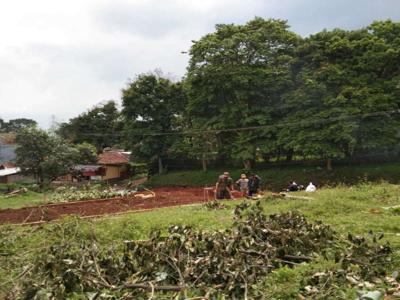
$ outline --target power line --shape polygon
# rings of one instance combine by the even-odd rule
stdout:
[[[251,131],[255,130],[289,126],[298,125],[306,126],[307,125],[314,125],[328,123],[334,121],[344,121],[349,119],[358,118],[374,117],[383,116],[387,116],[392,114],[396,114],[400,113],[400,110],[390,110],[386,111],[377,111],[363,114],[343,115],[335,117],[325,118],[316,121],[314,120],[303,120],[296,122],[285,122],[277,124],[267,125],[262,125],[245,127],[227,128],[222,129],[192,130],[182,131],[160,132],[129,133],[128,136],[156,136],[179,135],[192,135],[208,133],[214,133],[214,134],[226,132]],[[102,133],[84,132],[80,135],[91,136],[124,136],[124,133]]]

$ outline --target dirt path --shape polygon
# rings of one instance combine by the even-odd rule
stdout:
[[[207,201],[207,196],[202,188],[174,188],[159,188],[154,190],[156,195],[155,198],[143,199],[132,196],[124,197],[120,197],[109,199],[100,199],[81,201],[77,202],[50,204],[32,207],[26,207],[18,209],[8,209],[0,210],[0,224],[10,223],[13,224],[19,224],[23,223],[28,224],[39,222],[54,220],[66,215],[78,215],[84,217],[96,216],[131,211],[147,210],[156,208],[181,205],[203,202]],[[211,200],[213,197],[210,192],[209,199]]]

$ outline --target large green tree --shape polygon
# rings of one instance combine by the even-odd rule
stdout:
[[[60,124],[57,133],[64,138],[69,140],[74,143],[81,143],[86,142],[95,146],[99,151],[106,147],[110,147],[118,145],[121,140],[121,133],[123,125],[121,117],[116,104],[113,100],[108,102],[99,104],[78,116],[69,120],[69,122]]]
[[[74,145],[74,146],[77,151],[77,153],[76,162],[80,164],[96,164],[98,159],[96,147],[91,144],[85,142],[83,143]]]
[[[356,153],[368,153],[372,151],[382,151],[394,146],[398,142],[397,133],[399,126],[399,117],[398,112],[400,100],[398,96],[399,88],[400,62],[399,39],[394,38],[399,30],[399,25],[391,22],[375,22],[369,28],[353,31],[336,30],[324,31],[309,37],[298,47],[296,61],[291,64],[296,88],[284,94],[284,102],[290,112],[282,121],[278,142],[288,148],[293,149],[299,154],[314,157],[322,157],[327,159],[327,168],[331,169],[331,159],[339,157],[348,157]]]
[[[276,128],[267,126],[274,124],[281,116],[281,94],[292,86],[290,63],[293,57],[296,46],[299,42],[300,37],[288,30],[288,26],[285,21],[256,18],[243,25],[217,25],[214,33],[205,36],[193,44],[190,51],[191,57],[187,75],[186,86],[189,97],[188,111],[191,117],[194,128],[206,130],[214,129],[221,130],[217,135],[219,156],[245,162],[245,167],[250,167],[255,158],[257,148],[266,154],[273,153],[277,150],[276,139]],[[264,129],[241,131],[225,131],[223,129],[241,127],[257,127],[265,125]]]
[[[26,118],[22,118],[12,119],[7,122],[6,122],[0,118],[0,132],[6,133],[17,132],[22,129],[30,127],[34,127],[37,126],[37,122],[31,119]]]
[[[84,158],[93,158],[93,156],[87,155],[87,150],[93,151],[93,147],[86,145],[82,145],[75,147],[59,137],[54,135],[49,134],[45,131],[37,128],[26,128],[18,131],[16,138],[17,145],[16,154],[16,159],[17,165],[21,168],[24,173],[33,175],[41,186],[46,183],[51,182],[58,177],[69,173],[71,167],[78,163],[86,163],[81,160]]]
[[[173,134],[179,127],[180,122],[176,122],[182,114],[186,103],[181,84],[173,82],[156,74],[141,74],[124,89],[122,98],[123,104],[123,108],[122,113],[125,119],[125,135],[127,143],[134,151],[134,155],[139,158],[152,162],[158,161],[159,173],[163,172],[163,159],[167,157],[170,149],[180,136]]]

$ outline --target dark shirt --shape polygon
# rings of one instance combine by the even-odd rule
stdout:
[[[257,191],[260,187],[261,178],[257,175],[256,175],[249,178],[248,186],[250,191]]]
[[[299,189],[297,184],[293,184],[293,183],[288,186],[288,191],[298,191]]]
[[[219,191],[226,190],[228,187],[230,191],[233,185],[233,179],[231,177],[227,177],[221,176],[218,179],[218,189]]]

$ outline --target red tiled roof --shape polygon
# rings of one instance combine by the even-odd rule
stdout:
[[[5,163],[0,163],[0,169],[2,169],[15,168],[16,166],[14,163],[10,162],[3,162]]]
[[[112,151],[106,151],[104,152],[98,156],[98,164],[109,165],[121,164],[125,164],[129,162],[129,158],[124,154],[120,152]]]

